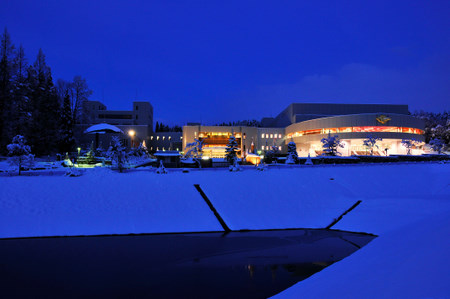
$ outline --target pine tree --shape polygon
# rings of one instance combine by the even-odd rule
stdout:
[[[10,113],[12,103],[13,87],[12,82],[13,66],[14,45],[13,45],[9,34],[6,28],[1,36],[0,55],[0,148],[4,153],[6,143],[12,138],[8,138],[11,134],[10,125],[12,120]]]
[[[30,100],[31,92],[28,80],[27,81],[28,73],[28,65],[22,45],[21,44],[16,52],[14,60],[15,71],[13,77],[14,90],[12,106],[10,109],[10,114],[14,120],[11,124],[12,135],[18,135],[16,134],[27,136],[29,135],[30,123],[29,121],[31,113]]]
[[[237,160],[237,153],[239,149],[238,146],[236,139],[234,135],[231,135],[229,138],[228,143],[226,147],[226,152],[225,156],[226,160],[231,164],[229,165],[235,165],[235,164]]]
[[[33,84],[32,103],[32,119],[33,125],[30,137],[35,153],[39,155],[48,154],[56,151],[59,138],[58,136],[59,114],[59,107],[57,94],[54,87],[50,68],[46,65],[45,56],[40,48],[37,58],[30,73],[34,78],[30,78]]]
[[[287,151],[287,155],[286,164],[293,164],[297,163],[298,157],[296,146],[295,142],[292,142],[292,141],[288,143]]]

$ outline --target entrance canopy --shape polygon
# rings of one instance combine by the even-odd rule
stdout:
[[[86,134],[90,134],[101,133],[99,134],[108,133],[124,133],[122,130],[115,126],[104,123],[100,123],[102,124],[97,124],[92,126],[88,128],[83,132]]]

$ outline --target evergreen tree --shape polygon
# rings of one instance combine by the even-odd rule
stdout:
[[[59,109],[57,94],[53,84],[50,67],[47,66],[44,53],[40,48],[37,58],[33,66],[33,70],[28,74],[34,78],[30,78],[33,87],[32,98],[32,120],[33,124],[30,137],[35,153],[39,155],[48,154],[57,150],[58,141]]]
[[[11,130],[13,135],[18,135],[16,134],[27,136],[29,135],[30,123],[29,119],[31,114],[30,100],[31,92],[28,80],[28,65],[22,45],[20,45],[16,53],[14,61],[15,71],[13,77],[14,91],[12,105],[10,109],[10,114],[14,120],[11,123]]]
[[[228,143],[226,147],[226,152],[225,157],[228,162],[232,165],[236,164],[237,160],[237,153],[239,150],[238,145],[236,139],[234,135],[231,135],[229,138]]]
[[[298,157],[296,146],[295,142],[292,142],[292,141],[288,143],[287,151],[287,155],[286,164],[293,164],[297,163]]]
[[[12,78],[14,63],[13,65],[14,46],[12,43],[10,36],[6,28],[1,36],[0,47],[0,148],[4,153],[6,143],[12,138],[8,138],[11,133],[10,126],[12,120],[9,112],[10,112],[13,99],[12,100],[13,91]]]

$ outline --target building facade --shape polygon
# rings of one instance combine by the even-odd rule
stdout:
[[[86,146],[94,140],[94,136],[83,133],[87,128],[95,124],[105,123],[116,126],[124,132],[120,137],[124,145],[128,147],[135,147],[144,141],[147,142],[153,133],[153,106],[148,102],[142,102],[134,101],[132,104],[132,110],[108,110],[104,104],[98,101],[86,101],[83,106],[84,112],[84,118],[81,124],[75,125],[75,136],[79,145]],[[98,146],[108,149],[111,139],[111,134],[100,134]]]
[[[276,147],[281,153],[286,153],[288,142],[295,142],[299,156],[316,156],[322,154],[322,145],[321,140],[331,135],[338,135],[344,146],[338,152],[344,156],[367,154],[367,149],[363,145],[363,140],[370,136],[381,139],[374,151],[374,155],[401,154],[406,154],[407,150],[400,142],[404,139],[415,139],[419,145],[413,150],[413,154],[421,153],[420,144],[424,142],[424,121],[411,116],[407,105],[363,104],[324,104],[292,103],[275,118],[264,118],[261,122],[264,127],[250,127],[240,126],[236,127],[191,125],[183,127],[183,150],[190,143],[197,139],[203,140],[203,155],[214,158],[220,158],[225,156],[225,149],[230,135],[234,134],[240,147],[239,156],[243,157],[249,153],[262,154]]]

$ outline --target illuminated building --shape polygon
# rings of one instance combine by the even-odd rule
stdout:
[[[370,136],[382,138],[374,149],[374,155],[399,154],[406,154],[406,149],[401,144],[402,139],[414,139],[422,143],[424,142],[424,122],[410,115],[407,105],[361,104],[325,104],[292,103],[275,118],[263,118],[262,123],[263,127],[257,127],[235,126],[236,127],[189,125],[183,127],[183,148],[195,138],[204,139],[203,154],[213,158],[224,158],[226,145],[230,134],[234,134],[241,150],[237,153],[241,157],[250,152],[260,154],[277,147],[282,153],[286,153],[288,143],[292,141],[296,143],[298,156],[315,156],[322,153],[321,138],[327,138],[329,134],[338,135],[345,147],[339,149],[340,154],[344,156],[367,154],[367,150],[363,145],[363,140]],[[421,153],[420,144],[412,153]]]

